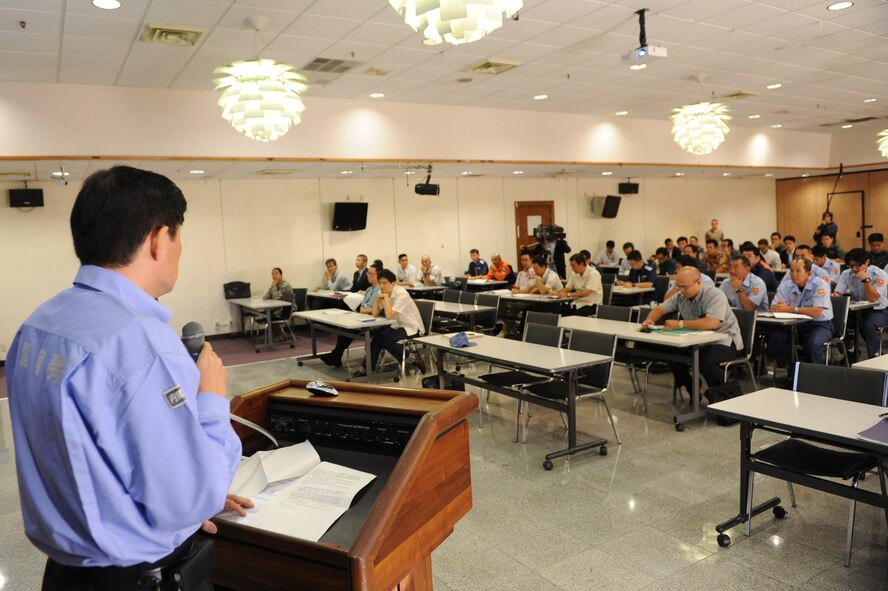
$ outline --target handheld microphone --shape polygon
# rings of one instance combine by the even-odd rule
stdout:
[[[191,321],[184,325],[182,329],[182,341],[189,354],[196,363],[205,341],[205,333],[201,323]]]

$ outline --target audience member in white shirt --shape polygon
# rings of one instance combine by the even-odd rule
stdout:
[[[606,243],[606,248],[597,254],[593,262],[597,265],[609,265],[607,266],[619,265],[620,261],[620,256],[615,251],[615,242],[609,239]]]
[[[324,289],[336,291],[347,291],[351,289],[352,285],[352,281],[345,275],[338,270],[338,265],[335,259],[330,258],[325,261],[326,270],[322,284],[317,289]]]
[[[399,265],[395,272],[396,280],[399,285],[406,286],[412,286],[420,284],[421,280],[418,275],[417,269],[413,265],[409,264],[408,258],[406,254],[400,254],[398,257]]]

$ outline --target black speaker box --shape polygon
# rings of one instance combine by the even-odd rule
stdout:
[[[619,183],[618,191],[621,195],[632,194],[637,194],[639,190],[639,183],[624,182],[626,183]]]
[[[44,207],[43,189],[9,189],[9,206],[13,208]]]
[[[415,193],[421,195],[432,195],[436,196],[440,194],[440,184],[421,183],[415,184]]]
[[[601,214],[603,218],[615,218],[618,212],[621,200],[621,196],[606,195],[604,206]]]

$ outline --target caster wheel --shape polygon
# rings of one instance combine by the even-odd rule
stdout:
[[[290,348],[293,349],[295,348],[295,345],[294,344],[290,344]]]
[[[393,379],[394,382],[397,383],[400,381],[400,377],[399,376],[395,376]]]
[[[552,470],[554,466],[553,462],[549,460],[546,460],[543,462],[543,466],[546,471],[550,471]]]
[[[726,534],[719,534],[717,537],[717,542],[720,547],[726,547],[730,546],[731,542],[730,537]]]
[[[297,365],[300,367],[304,366],[303,365],[303,361],[297,361]]]
[[[785,509],[781,506],[777,505],[779,506],[775,506],[772,510],[774,515],[777,519],[784,519],[787,513]]]
[[[679,423],[675,424],[675,430],[678,432],[683,432],[685,429],[685,425],[682,423]]]
[[[458,364],[457,366],[456,364],[455,369],[457,372],[461,370],[461,368]]]
[[[599,448],[599,452],[601,456],[605,456],[608,454],[608,450],[606,446],[604,445],[603,445]]]

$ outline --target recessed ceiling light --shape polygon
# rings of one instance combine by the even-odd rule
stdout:
[[[534,95],[533,98],[535,100],[546,100],[548,97],[548,95],[544,94]]]
[[[65,171],[55,171],[57,172],[52,172],[51,175],[55,177],[65,177],[69,176],[70,173]]]
[[[732,176],[732,173],[730,172],[725,172],[721,174],[725,177]]]
[[[194,170],[189,170],[189,173],[191,174],[198,175],[203,174],[206,172],[204,170],[196,169]]]
[[[685,176],[685,173],[681,172],[676,172],[674,175],[674,176],[679,177]]]
[[[642,70],[646,68],[648,64],[635,64],[630,66],[629,65],[629,69],[635,71]]]
[[[342,175],[348,175],[353,174],[353,171],[349,170],[344,170],[339,172]]]
[[[92,0],[92,4],[96,7],[101,9],[112,10],[120,8],[121,4],[118,0]]]
[[[443,39],[431,39],[426,37],[422,41],[423,44],[428,46],[432,46],[440,44],[443,42]]]
[[[772,173],[767,173],[763,176],[768,177],[772,177],[775,175]]]
[[[853,125],[851,124],[846,124],[841,126],[842,129],[848,129],[853,127]]]
[[[377,99],[384,98],[385,94],[383,93],[375,92],[370,94],[369,95],[370,98]]]
[[[464,171],[460,173],[463,175],[470,175],[473,173],[470,171]]]
[[[609,176],[613,174],[611,171],[604,171],[600,173],[602,174],[600,175],[605,176]]]
[[[411,175],[415,174],[415,171],[405,171],[404,174],[407,175]]]
[[[803,173],[802,172],[801,177],[806,178],[808,178],[810,176],[809,173]]]
[[[870,103],[875,102],[878,100],[875,98],[870,98],[862,100],[865,103]]]
[[[515,175],[520,175],[524,174],[524,171],[522,170],[516,170],[511,173]]]
[[[630,113],[627,111],[619,111],[614,114],[617,116],[626,116]]]
[[[843,10],[849,8],[854,5],[854,2],[848,1],[841,1],[843,2],[838,2],[831,4],[827,6],[827,10],[836,11]]]
[[[782,126],[782,124],[774,124],[769,127],[776,129],[783,127]]]
[[[761,117],[762,116],[758,114],[748,115],[748,119],[757,119]]]
[[[778,89],[782,87],[782,83],[774,83],[766,86],[767,89],[770,90]]]

